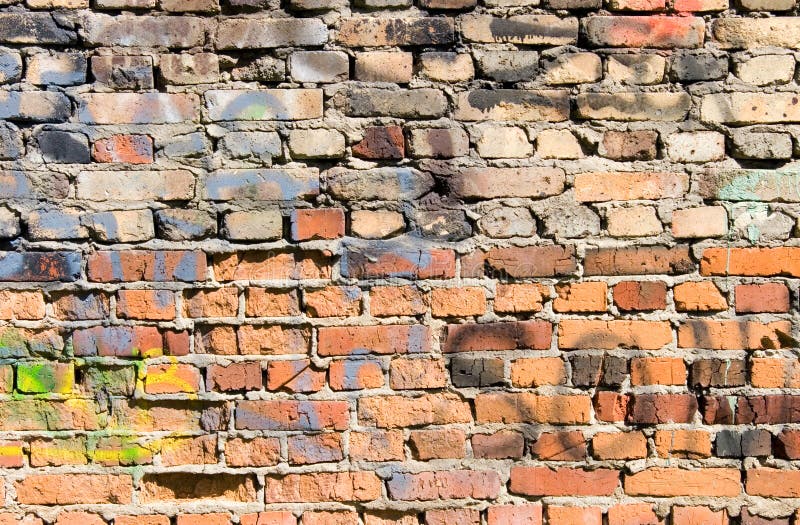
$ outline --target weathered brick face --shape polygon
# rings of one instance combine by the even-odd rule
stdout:
[[[0,0],[0,503],[0,524],[38,525],[800,525],[800,329],[800,132],[800,84],[796,75],[800,36],[800,9],[790,0],[17,0]]]

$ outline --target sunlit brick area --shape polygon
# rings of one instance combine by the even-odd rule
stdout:
[[[0,0],[0,517],[2,525],[799,525],[800,503],[800,163],[799,10],[792,0],[351,0]]]

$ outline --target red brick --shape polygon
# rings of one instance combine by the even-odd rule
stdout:
[[[580,461],[585,459],[586,455],[586,443],[582,433],[578,431],[567,431],[565,432],[542,433],[531,446],[531,453],[536,457],[542,460],[561,461]]]
[[[303,430],[307,431],[326,430],[344,430],[348,428],[349,416],[349,406],[347,402],[337,401],[320,401],[272,400],[246,400],[236,402],[236,428],[247,430]]]
[[[259,467],[276,465],[281,460],[280,443],[279,438],[261,437],[256,437],[251,439],[237,438],[230,438],[226,441],[224,449],[225,453],[225,459],[228,466],[235,467],[243,467],[252,466]]]
[[[516,387],[534,387],[544,385],[558,385],[566,383],[567,376],[564,362],[561,358],[555,357],[545,357],[543,358],[524,358],[513,361],[511,371],[511,375],[512,385]]]
[[[584,271],[586,276],[603,275],[647,275],[666,274],[671,275],[688,273],[694,271],[695,265],[689,254],[688,247],[680,245],[672,248],[657,246],[648,246],[613,248],[587,248],[584,263]]]
[[[469,403],[463,400],[457,395],[449,393],[427,394],[417,397],[393,396],[369,397],[360,397],[358,404],[358,419],[361,424],[386,428],[390,428],[457,423],[472,423],[472,415]]]
[[[393,430],[386,431],[378,430],[379,431],[359,432],[351,432],[350,437],[350,459],[357,461],[383,461],[402,460],[405,456],[403,431]]]
[[[5,320],[10,320],[14,319],[23,320],[33,320],[42,319],[45,315],[45,306],[44,299],[41,292],[37,291],[22,291],[0,290],[0,319]]]
[[[633,474],[625,474],[624,485],[625,493],[630,496],[651,496],[660,497],[693,496],[736,497],[741,493],[741,475],[739,470],[730,468],[706,468],[699,470],[688,470],[677,468],[652,467]]]
[[[447,279],[455,277],[455,254],[452,250],[440,249],[404,249],[391,246],[381,246],[377,248],[351,248],[343,255],[342,270],[342,276],[359,279],[379,279],[392,277],[414,279]]]
[[[473,454],[476,458],[499,459],[518,459],[522,457],[524,452],[524,437],[520,433],[508,430],[503,430],[490,434],[474,434],[471,439]]]
[[[480,511],[476,509],[444,509],[440,510],[430,510],[425,512],[425,525],[480,525]]]
[[[302,516],[302,525],[359,525],[358,514],[353,511],[305,511]]]
[[[479,316],[484,314],[486,310],[486,301],[484,289],[477,287],[466,287],[462,288],[434,288],[431,293],[431,309],[433,317],[458,317]]]
[[[323,289],[312,291],[305,291],[303,295],[303,301],[307,315],[311,317],[357,317],[361,311],[361,291],[358,287],[348,286],[330,286]]]
[[[678,423],[691,423],[698,408],[697,398],[693,395],[689,394],[639,394],[633,396],[629,409],[628,422],[642,424],[658,424],[671,422]]]
[[[671,17],[625,16],[604,17],[594,17],[586,27],[589,42],[594,46],[603,47],[645,47],[649,48],[698,47],[702,45],[704,34],[704,24],[702,18],[686,17]]]
[[[638,459],[647,457],[647,439],[642,432],[632,431],[634,432],[621,432],[607,433],[603,432],[595,434],[592,439],[592,450],[595,457],[602,460],[613,459]]]
[[[487,521],[488,525],[542,525],[542,504],[518,504],[516,505],[493,506],[488,508],[487,515]]]
[[[602,525],[602,510],[598,507],[586,507],[560,506],[548,505],[546,512],[548,523],[550,525],[573,525],[577,524],[584,525]]]
[[[524,321],[520,322],[448,325],[447,338],[444,344],[443,352],[447,353],[489,350],[509,350],[530,348],[540,350],[549,349],[552,331],[550,323],[543,321]]]
[[[133,484],[131,476],[123,474],[118,475],[80,474],[34,474],[14,483],[18,502],[25,505],[45,505],[100,504],[110,503],[123,505],[132,503]]]
[[[559,325],[559,333],[558,344],[561,349],[586,349],[591,348],[600,349],[633,348],[651,350],[657,350],[672,342],[672,332],[670,323],[663,321],[623,320],[602,321],[596,320],[562,319]]]
[[[546,246],[493,248],[488,251],[479,250],[461,258],[462,277],[474,277],[479,278],[485,275],[494,279],[545,277],[549,277],[574,274],[577,270],[577,263],[573,246]]]
[[[84,512],[61,512],[58,516],[55,522],[55,525],[106,525],[107,522],[100,516],[96,514],[92,514]]]
[[[296,435],[288,437],[288,454],[289,462],[293,464],[311,464],[325,462],[337,462],[342,460],[344,456],[340,434],[332,433],[325,433],[314,435]]]
[[[304,241],[320,239],[328,240],[343,237],[345,233],[345,215],[343,210],[338,208],[332,208],[328,209],[303,209],[293,210],[291,216],[291,238],[295,241]]]
[[[424,353],[429,351],[431,338],[429,328],[421,325],[382,325],[380,326],[331,327],[320,327],[318,334],[318,352],[320,356],[331,356],[352,355],[368,353],[383,354]]]
[[[549,296],[549,291],[545,286],[538,284],[505,284],[497,283],[496,292],[494,302],[494,311],[500,313],[534,313],[542,311],[543,307],[543,303]]]
[[[221,513],[210,513],[206,514],[182,514],[177,516],[176,525],[230,525],[231,521],[229,514]]]
[[[175,318],[175,297],[174,292],[167,290],[120,290],[118,293],[117,308],[117,315],[123,318],[143,320],[171,320]]]
[[[417,315],[424,314],[427,310],[427,306],[428,302],[425,294],[416,288],[411,286],[377,286],[370,289],[370,308],[371,314],[377,317],[385,317],[399,315]]]
[[[561,468],[551,469],[547,467],[527,467],[517,466],[511,468],[509,491],[513,493],[534,496],[610,496],[619,485],[619,471],[606,469],[587,470],[572,468]]]
[[[241,391],[258,390],[262,388],[262,371],[260,362],[236,362],[225,366],[221,365],[210,365],[207,370],[207,389],[210,391],[230,392]]]
[[[191,282],[204,280],[206,271],[206,258],[204,253],[197,251],[150,251],[129,250],[125,251],[106,251],[96,252],[88,257],[87,273],[90,281],[103,282],[124,282],[147,281],[161,282],[176,281]]]
[[[161,458],[163,466],[172,466],[196,464],[213,464],[217,463],[217,454],[216,450],[217,438],[213,435],[205,435],[207,436],[189,437],[166,438],[161,445]]]
[[[284,291],[278,290],[269,290],[261,288],[248,287],[245,292],[245,315],[248,317],[287,317],[300,315],[300,309],[298,296],[295,290]]]
[[[651,504],[643,503],[635,504],[621,504],[610,507],[608,511],[608,521],[609,525],[663,525],[663,520],[659,519],[653,510]]]
[[[409,442],[412,452],[417,459],[425,461],[432,459],[455,459],[465,457],[465,447],[466,437],[464,432],[459,429],[435,429],[431,430],[419,430],[411,432]]]
[[[709,508],[704,507],[674,506],[672,513],[672,525],[727,525],[728,521],[725,510],[714,511]]]
[[[475,406],[477,421],[484,423],[488,422],[497,423],[532,423],[530,422],[557,424],[584,424],[589,422],[591,407],[591,400],[588,396],[576,395],[555,395],[549,396],[539,395],[527,392],[517,393],[480,393],[475,399]]]
[[[306,360],[278,361],[270,361],[267,366],[267,381],[266,388],[269,390],[287,390],[290,392],[316,392],[320,390],[324,387],[325,379],[325,372],[313,369],[310,360]]]
[[[152,138],[146,135],[115,135],[108,138],[96,140],[92,147],[92,157],[96,162],[105,163],[115,163],[113,162],[136,164],[148,164],[153,162],[153,142]]]
[[[214,290],[196,290],[186,294],[184,300],[184,307],[185,315],[192,318],[205,317],[234,317],[237,315],[239,302],[237,289],[231,287]]]
[[[240,327],[236,333],[239,352],[243,355],[274,355],[305,354],[309,353],[311,334],[308,328],[296,328],[288,326],[266,326],[246,325]]]
[[[170,520],[168,516],[160,515],[138,515],[134,516],[116,516],[114,519],[114,525],[170,525]]]
[[[384,384],[384,373],[382,368],[380,362],[368,360],[348,360],[332,361],[329,367],[329,386],[334,390],[357,390],[373,388],[381,388]]]
[[[666,283],[659,281],[625,281],[614,286],[613,291],[615,305],[622,311],[648,311],[666,309]]]
[[[494,471],[450,470],[413,473],[395,472],[387,483],[389,497],[394,500],[409,501],[430,501],[442,499],[495,499],[499,494],[502,485],[498,473]]]
[[[760,313],[764,312],[779,313],[785,313],[789,311],[790,305],[789,291],[785,284],[781,283],[766,283],[762,284],[739,285],[735,287],[735,304],[737,313]]]
[[[265,498],[267,504],[296,502],[301,503],[309,503],[329,501],[340,502],[366,502],[375,500],[381,497],[381,481],[374,472],[357,472],[289,474],[281,477],[266,477]]]
[[[291,512],[287,511],[267,511],[256,514],[245,514],[240,517],[240,521],[241,525],[297,525],[297,520]]]

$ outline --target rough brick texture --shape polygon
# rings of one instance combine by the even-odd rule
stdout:
[[[790,0],[0,0],[0,502],[0,525],[559,525],[800,524],[800,361],[800,163],[799,8]]]

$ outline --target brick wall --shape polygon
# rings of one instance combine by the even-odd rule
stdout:
[[[794,0],[408,0],[50,0],[0,0],[0,525],[543,525],[788,525],[800,522],[800,367],[798,349],[800,173],[791,160],[800,153],[800,90],[795,83],[800,27]]]

